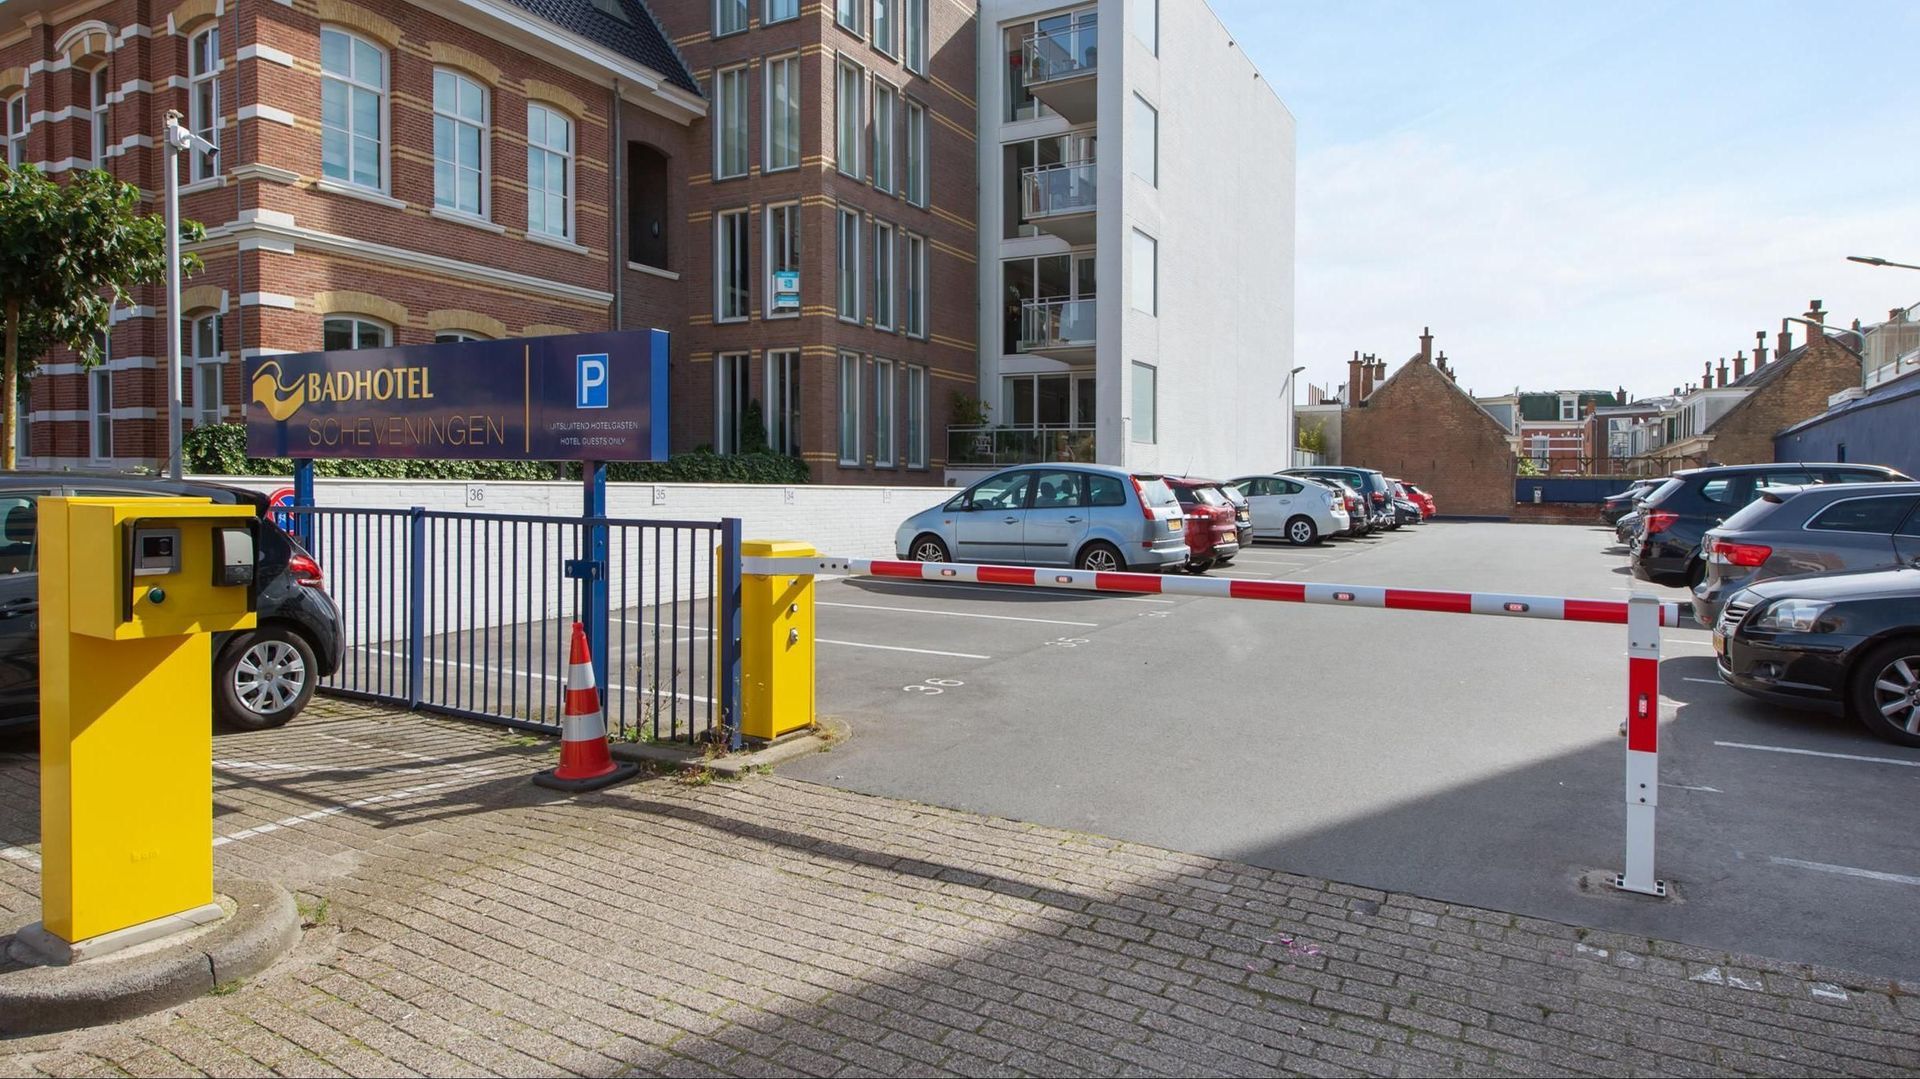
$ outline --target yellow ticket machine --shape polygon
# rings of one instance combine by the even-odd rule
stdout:
[[[42,872],[42,929],[67,949],[66,962],[218,918],[212,886],[212,633],[255,627],[255,552],[261,522],[251,505],[217,505],[204,498],[42,498],[39,525]]]

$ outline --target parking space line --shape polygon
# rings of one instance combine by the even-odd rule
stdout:
[[[1709,679],[1693,677],[1683,677],[1682,680],[1688,682],[1715,685],[1719,685],[1724,684],[1718,679]]]
[[[1770,856],[1769,860],[1772,864],[1869,879],[1912,886],[1920,886],[1920,877],[1796,859]]]
[[[883,650],[945,657],[990,660],[990,656],[968,653],[947,651],[836,640],[816,637],[816,643],[858,648]]]
[[[817,606],[953,617],[1009,621],[1090,628],[1098,628],[1100,623],[990,614],[974,612],[964,612],[892,607],[879,605],[858,604],[824,601],[817,601]]]
[[[1899,766],[1920,768],[1920,760],[1910,760],[1831,752],[1776,746],[1720,741],[1712,743],[1718,747],[1742,749],[1874,763],[1881,763]]]

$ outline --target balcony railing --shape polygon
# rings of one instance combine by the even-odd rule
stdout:
[[[1052,461],[1094,463],[1095,433],[1093,426],[1063,425],[1040,425],[1029,427],[952,426],[948,428],[947,459],[950,466],[975,467],[996,467]]]
[[[1092,160],[1031,167],[1022,171],[1023,215],[1030,221],[1053,216],[1090,213],[1096,209],[1096,165]]]
[[[1095,298],[1054,298],[1025,301],[1021,309],[1020,351],[1027,352],[1091,349],[1095,343],[1097,311]]]
[[[1070,27],[1032,33],[1026,37],[1023,48],[1024,82],[1029,88],[1097,73],[1098,31],[1097,23],[1087,20]]]

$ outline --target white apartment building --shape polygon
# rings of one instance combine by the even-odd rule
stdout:
[[[949,431],[949,482],[959,482],[1008,463],[1068,459],[1219,477],[1288,466],[1294,439],[1289,373],[1293,365],[1295,120],[1203,0],[1102,0],[1065,6],[1056,0],[982,0],[978,82],[979,252],[979,384],[988,424]]]

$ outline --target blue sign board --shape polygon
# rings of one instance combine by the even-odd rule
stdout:
[[[246,360],[248,454],[260,457],[638,461],[667,459],[668,332],[659,329],[262,356]]]

